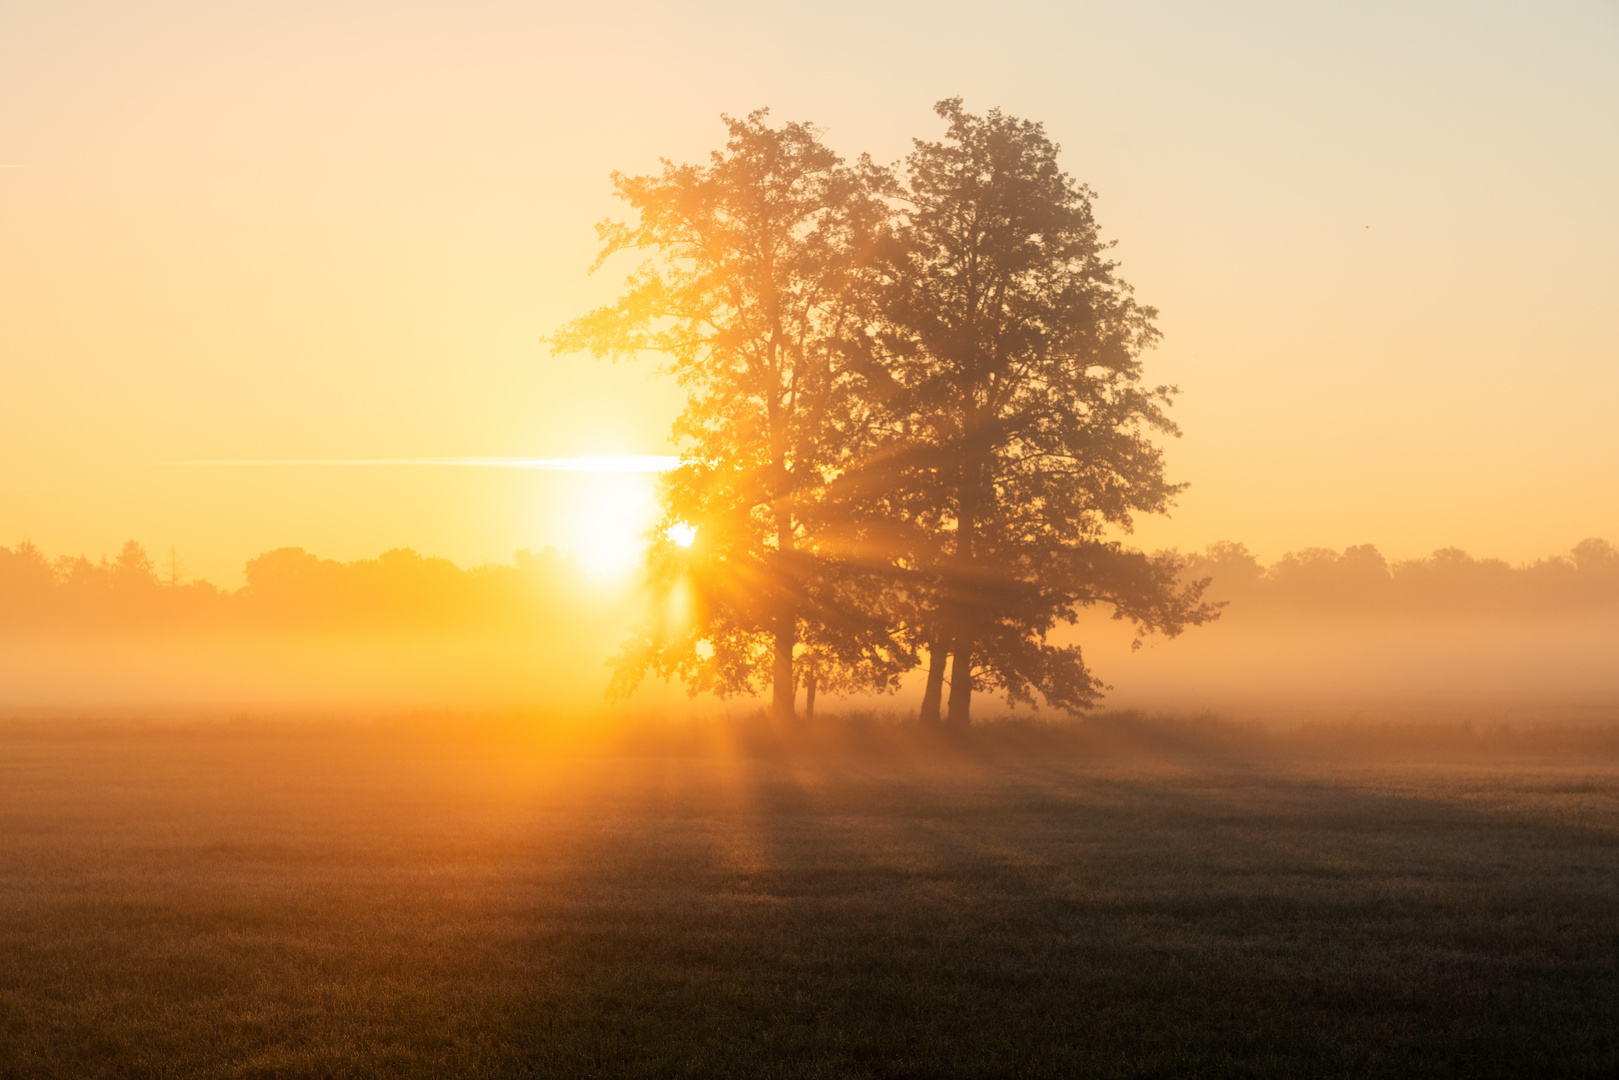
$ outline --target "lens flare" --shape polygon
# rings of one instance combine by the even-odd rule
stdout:
[[[469,457],[345,459],[216,459],[169,461],[159,464],[175,466],[242,467],[349,466],[354,467],[409,466],[483,468],[547,471],[619,473],[655,473],[674,468],[680,462],[677,457],[666,455],[585,455],[581,456],[550,458],[515,458]]]

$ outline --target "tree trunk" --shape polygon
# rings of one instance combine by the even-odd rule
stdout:
[[[777,582],[779,608],[775,618],[772,672],[772,713],[777,719],[790,720],[795,716],[796,685],[793,670],[793,656],[796,642],[798,581],[794,577],[792,554],[795,546],[793,522],[789,499],[791,479],[787,465],[790,401],[782,402],[781,394],[791,395],[790,389],[782,386],[781,347],[782,330],[775,297],[772,293],[770,305],[772,326],[769,342],[768,368],[774,389],[769,399],[768,426],[774,489],[774,514],[777,538],[777,570],[782,576]]]
[[[772,713],[780,719],[790,719],[794,718],[796,692],[793,676],[793,655],[795,640],[796,619],[790,611],[778,617],[777,622],[772,669],[772,688],[773,692]]]
[[[957,635],[955,647],[952,651],[952,666],[950,676],[950,689],[947,718],[949,725],[963,727],[968,726],[972,683],[971,671],[973,646],[970,631],[964,631]]]
[[[972,684],[972,668],[975,640],[977,593],[980,583],[975,572],[976,556],[975,552],[978,503],[977,492],[973,487],[965,487],[960,494],[955,557],[955,579],[951,604],[954,613],[950,623],[953,633],[951,648],[952,661],[947,716],[948,724],[964,727],[968,725]]]
[[[780,581],[782,609],[776,618],[772,681],[773,696],[772,713],[780,719],[792,719],[795,714],[796,687],[793,672],[793,657],[796,640],[796,604],[794,598],[797,581]],[[790,572],[788,561],[795,545],[790,512],[779,507],[776,514],[777,524],[778,556],[783,571]]]
[[[817,671],[813,659],[806,659],[805,671],[806,681],[806,720],[814,720],[815,706],[817,690]]]
[[[941,719],[942,687],[948,653],[941,640],[935,640],[929,644],[929,665],[927,681],[920,714],[921,721],[926,724],[938,724]]]

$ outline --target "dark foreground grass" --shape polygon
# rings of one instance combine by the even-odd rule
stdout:
[[[956,744],[897,736],[785,746],[722,724],[672,737],[570,746],[508,730],[456,736],[425,730],[0,728],[0,1077],[544,1076],[548,1077],[1619,1076],[1619,771],[1612,756],[1449,755],[1281,754],[1248,741],[1062,740],[985,735]]]

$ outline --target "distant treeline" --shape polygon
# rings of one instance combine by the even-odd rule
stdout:
[[[591,599],[577,564],[550,548],[538,554],[519,550],[514,565],[486,565],[463,569],[445,559],[424,557],[411,549],[393,549],[376,558],[349,562],[321,559],[297,547],[266,552],[245,564],[246,586],[230,592],[202,580],[186,580],[171,567],[165,574],[140,544],[132,540],[112,560],[65,556],[49,560],[32,542],[0,550],[0,628],[13,631],[30,629],[176,631],[223,629],[397,631],[504,631],[534,628],[586,609]]]
[[[348,563],[318,557],[296,547],[266,552],[245,564],[246,585],[234,592],[160,568],[138,542],[128,541],[115,558],[47,557],[31,542],[0,550],[0,626],[10,630],[42,629],[177,630],[237,627],[271,629],[504,631],[539,627],[589,610],[599,599],[577,563],[552,549],[517,552],[515,564],[462,567],[403,548]],[[1265,567],[1241,543],[1216,543],[1199,554],[1183,556],[1183,579],[1211,578],[1210,595],[1229,602],[1229,613],[1382,612],[1403,615],[1516,616],[1619,609],[1619,550],[1605,540],[1588,538],[1565,555],[1516,566],[1448,547],[1422,559],[1389,561],[1373,546],[1295,551]]]
[[[1406,616],[1524,616],[1538,613],[1560,615],[1619,608],[1619,550],[1605,540],[1593,538],[1578,543],[1568,554],[1517,566],[1498,559],[1478,559],[1457,548],[1444,548],[1425,558],[1389,562],[1373,545],[1352,546],[1341,552],[1314,547],[1289,553],[1265,567],[1240,543],[1219,543],[1185,559],[1183,575],[1189,579],[1212,578],[1210,596],[1228,601],[1231,614],[1262,608],[1272,614],[1355,611]]]

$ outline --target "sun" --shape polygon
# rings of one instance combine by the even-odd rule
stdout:
[[[646,549],[647,534],[659,513],[651,476],[634,473],[596,472],[579,476],[567,501],[564,547],[579,561],[590,576],[598,578],[622,578],[633,572],[639,564]]]
[[[665,535],[675,544],[680,547],[689,547],[695,539],[697,532],[696,526],[680,521],[669,526]]]

